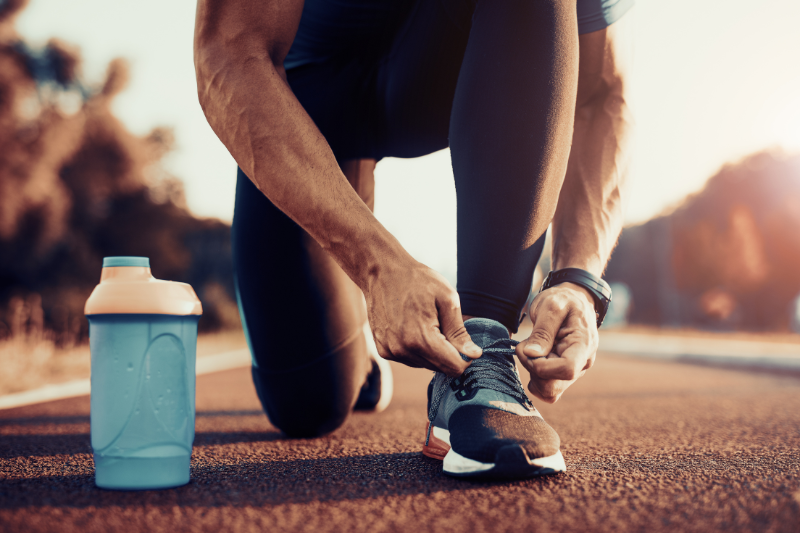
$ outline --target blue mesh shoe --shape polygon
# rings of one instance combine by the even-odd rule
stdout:
[[[428,388],[428,423],[423,455],[443,461],[443,469],[446,474],[459,477],[520,478],[563,472],[566,468],[561,452],[559,436],[545,421],[526,396],[517,372],[514,357],[514,347],[517,343],[509,338],[507,329],[497,321],[477,318],[466,321],[465,325],[473,341],[483,349],[483,355],[472,363],[459,378],[450,378],[442,373],[436,372]]]

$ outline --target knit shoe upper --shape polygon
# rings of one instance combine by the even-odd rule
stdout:
[[[514,360],[514,348],[517,342],[510,339],[506,328],[493,320],[476,318],[468,320],[465,325],[473,341],[483,349],[483,355],[472,362],[461,376],[452,379],[437,371],[428,388],[429,424],[425,451],[431,451],[431,438],[440,443],[447,438],[450,449],[444,444],[440,444],[440,453],[425,453],[430,456],[440,458],[446,449],[445,472],[454,475],[489,475],[495,477],[524,477],[563,470],[563,460],[559,451],[560,441],[558,435],[544,420],[528,399],[521,384]]]

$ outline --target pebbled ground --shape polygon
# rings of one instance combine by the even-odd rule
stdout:
[[[425,423],[425,390],[430,372],[395,366],[397,391],[393,404],[382,414],[356,414],[335,434],[315,440],[287,440],[271,427],[260,410],[247,368],[198,377],[197,428],[190,485],[165,491],[111,492],[95,488],[89,436],[88,396],[0,412],[0,531],[171,531],[459,531],[800,531],[800,378],[600,355],[596,366],[554,406],[535,404],[561,435],[568,473],[512,483],[480,483],[451,479],[441,474],[441,464],[419,454]]]

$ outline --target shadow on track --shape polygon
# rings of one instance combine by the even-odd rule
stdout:
[[[92,453],[89,433],[79,433],[77,434],[63,434],[41,435],[32,434],[24,435],[3,435],[0,439],[0,459],[6,459],[38,457],[43,461],[49,461],[53,463],[65,460],[60,457],[56,459],[54,456],[88,454]]]
[[[47,425],[52,424],[90,424],[90,417],[87,415],[73,415],[69,416],[41,416],[10,418],[4,418],[0,419],[0,427],[15,426]]]
[[[89,415],[74,415],[54,416],[45,415],[41,416],[15,417],[4,418],[0,418],[0,427],[23,425],[70,424],[90,423],[90,419]],[[196,413],[196,418],[216,417],[263,416],[264,412],[260,410],[245,410],[227,411],[224,410],[220,411],[204,411]]]
[[[88,454],[92,453],[89,433],[77,433],[75,434],[29,435],[3,435],[0,447],[0,459],[10,459],[20,457],[47,457],[67,455]],[[207,432],[197,433],[195,437],[194,446],[222,445],[236,443],[248,443],[265,442],[284,439],[283,435],[276,431],[266,432]]]
[[[77,415],[73,416],[40,416],[0,419],[0,428],[4,428],[3,434],[0,440],[0,459],[7,459],[38,456],[43,457],[92,453],[90,441],[89,426],[90,421],[89,416]],[[235,432],[196,432],[194,446],[215,445],[272,441],[284,438],[279,432],[273,430],[250,432],[243,431]],[[197,413],[197,418],[216,417],[231,417],[264,416],[263,411],[250,410],[246,411],[214,411]],[[51,428],[60,425],[78,425],[82,427],[69,428],[69,433],[53,432]],[[37,432],[34,426],[49,426],[46,430]],[[15,427],[21,428],[20,432],[14,432]]]
[[[0,485],[0,509],[17,509],[45,505],[64,508],[157,506],[162,507],[185,507],[256,506],[367,499],[385,496],[428,494],[443,492],[463,491],[492,486],[505,486],[509,483],[477,483],[445,477],[441,471],[441,462],[424,457],[418,452],[317,459],[252,461],[220,464],[202,464],[194,458],[190,483],[185,486],[167,490],[122,492],[101,490],[95,487],[89,459],[73,462],[74,475],[55,475],[9,480]],[[520,482],[530,486],[558,483],[559,477],[534,479]]]

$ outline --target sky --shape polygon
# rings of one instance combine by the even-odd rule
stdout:
[[[632,80],[636,130],[625,222],[640,223],[678,204],[685,196],[697,190],[726,162],[735,161],[752,152],[773,146],[800,151],[800,33],[796,28],[800,15],[800,3],[795,0],[702,0],[640,0],[627,16],[635,18],[635,59]],[[32,44],[42,44],[56,36],[82,48],[84,80],[100,84],[109,60],[122,55],[132,64],[131,84],[115,101],[114,112],[134,133],[145,134],[156,126],[169,126],[175,129],[177,148],[164,162],[169,171],[184,180],[189,207],[196,215],[232,220],[236,164],[208,126],[197,101],[192,52],[195,1],[191,0],[139,0],[135,2],[110,2],[106,0],[32,0],[17,22],[18,31]],[[379,163],[376,173],[376,215],[416,258],[448,275],[455,269],[455,189],[447,150],[412,160],[386,159]]]

